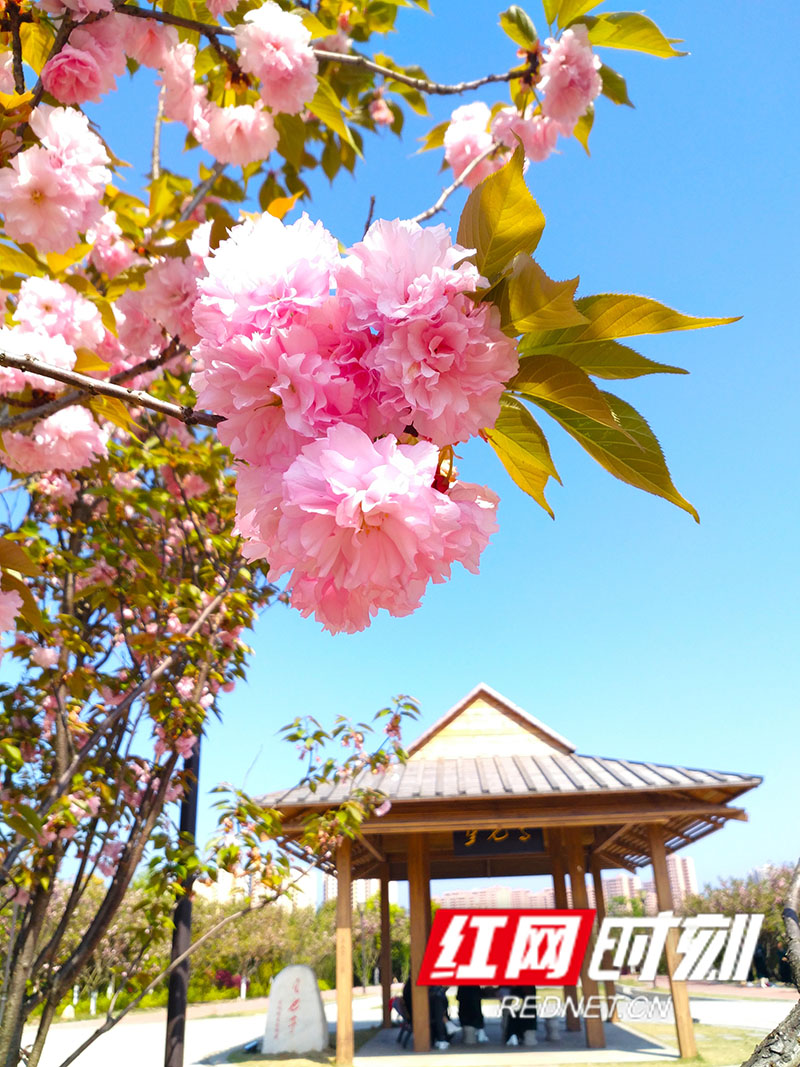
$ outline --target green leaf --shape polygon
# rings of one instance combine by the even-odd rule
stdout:
[[[448,119],[433,127],[425,136],[419,139],[422,145],[418,152],[423,152],[428,150],[442,147],[444,143],[444,135],[450,123]]]
[[[626,105],[633,108],[634,106],[628,94],[626,81],[619,73],[606,65],[602,65],[599,71],[603,85],[602,94],[618,105]]]
[[[4,244],[0,244],[0,263],[4,273],[8,272],[29,275],[42,275],[45,271],[35,260],[22,251]]]
[[[552,460],[545,435],[528,410],[518,400],[504,395],[501,401],[501,413],[493,429],[485,431],[485,435],[514,482],[554,518],[554,513],[544,495],[544,489],[550,477],[560,480]]]
[[[509,390],[522,393],[538,405],[542,401],[554,403],[618,431],[618,424],[602,393],[578,366],[555,355],[530,356],[522,362],[519,372],[509,384]]]
[[[504,296],[502,310],[504,324],[513,325],[517,333],[579,325],[588,321],[574,305],[574,295],[579,281],[578,277],[563,282],[555,281],[529,256],[518,256],[503,288]]]
[[[538,36],[534,24],[526,12],[520,6],[513,5],[500,15],[499,24],[509,38],[524,49],[531,51],[536,47]]]
[[[580,117],[573,130],[573,135],[576,139],[583,147],[587,155],[590,155],[588,143],[591,130],[593,126],[594,118],[594,106],[590,104],[585,113]]]
[[[301,117],[296,115],[277,113],[274,122],[279,138],[277,147],[280,154],[297,170],[301,169],[305,146],[305,140],[307,128]]]
[[[22,756],[20,749],[9,739],[3,737],[0,741],[0,759],[14,770],[18,770],[23,764]]]
[[[543,0],[543,5],[546,19],[549,25],[553,24],[557,16],[559,8],[559,0]]]
[[[41,574],[40,568],[30,558],[20,544],[7,538],[0,538],[0,568],[13,571],[31,577],[35,577]]]
[[[344,119],[340,100],[331,85],[323,79],[318,82],[318,87],[314,97],[307,105],[308,109],[327,126],[342,137],[354,150],[358,151],[351,132]]]
[[[597,16],[586,16],[581,20],[587,25],[589,40],[594,45],[629,50],[634,50],[665,58],[687,55],[688,53],[676,50],[654,22],[643,14],[632,12],[614,12]]]
[[[11,828],[24,837],[37,840],[42,829],[42,821],[34,809],[27,805],[16,802],[13,814],[6,816],[6,821]]]
[[[544,215],[527,188],[523,176],[524,155],[520,146],[505,166],[485,179],[471,192],[461,216],[457,240],[463,247],[476,249],[476,263],[482,274],[491,280],[501,274],[517,254],[534,252],[545,226]]]
[[[675,488],[658,441],[644,418],[630,405],[612,394],[605,393],[605,400],[618,421],[618,428],[602,425],[555,403],[540,400],[540,406],[562,425],[565,430],[605,469],[622,481],[667,500],[686,511],[699,523],[699,517],[695,509]]]
[[[42,616],[28,586],[18,578],[7,572],[3,572],[0,576],[0,587],[5,591],[17,591],[22,599],[22,605],[20,609],[20,616],[34,628],[41,631],[48,629],[48,625]]]
[[[523,360],[531,354],[541,354],[548,352],[557,355],[574,363],[586,373],[595,377],[612,380],[630,379],[649,374],[658,373],[687,374],[687,371],[681,368],[656,362],[647,358],[629,347],[612,340],[600,340],[582,344],[555,345],[548,347],[536,347],[530,352],[521,352]]]
[[[567,28],[571,23],[595,7],[599,6],[602,0],[560,0],[557,14],[559,26],[563,29]]]
[[[575,304],[589,321],[586,325],[529,335],[522,343],[523,352],[543,348],[550,349],[552,345],[586,343],[600,339],[611,339],[716,326],[738,321],[738,317],[717,318],[688,316],[646,297],[630,294],[598,294],[578,299]]]

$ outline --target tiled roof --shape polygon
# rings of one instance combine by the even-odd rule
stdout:
[[[262,800],[275,807],[338,804],[356,788],[377,789],[393,800],[413,801],[501,796],[528,796],[546,794],[622,793],[649,790],[733,787],[738,793],[761,783],[759,776],[554,752],[550,755],[514,755],[432,760],[416,759],[375,775],[363,771],[353,782],[323,784],[315,793],[305,786],[267,795]]]

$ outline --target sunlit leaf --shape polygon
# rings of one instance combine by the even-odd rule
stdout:
[[[580,278],[563,281],[554,281],[530,256],[517,256],[510,274],[505,280],[501,308],[503,323],[513,327],[516,333],[525,333],[535,330],[544,330],[583,324],[587,321],[575,305],[574,295]]]
[[[27,275],[41,275],[45,272],[40,265],[23,251],[0,243],[0,269],[4,272],[17,273]]]
[[[658,441],[646,421],[633,407],[614,395],[605,392],[605,400],[618,421],[618,428],[600,424],[556,403],[540,400],[540,406],[562,425],[600,465],[620,480],[665,499],[686,511],[699,522],[699,517],[695,509],[675,488]]]
[[[589,39],[592,45],[639,51],[664,58],[682,56],[689,53],[676,50],[671,42],[653,21],[643,14],[632,12],[614,12],[595,16],[585,16],[582,20],[587,26]]]
[[[602,94],[616,104],[621,105],[626,105],[633,108],[634,106],[629,97],[625,79],[617,72],[606,65],[602,65],[599,71],[603,85]]]
[[[515,397],[502,397],[500,415],[494,428],[485,430],[485,434],[504,466],[515,483],[554,518],[554,514],[544,494],[544,489],[550,477],[560,480],[552,460],[545,435],[528,410]]]
[[[26,551],[18,542],[5,538],[0,538],[0,569],[11,570],[23,575],[35,577],[41,573],[39,566],[33,562]]]
[[[268,213],[279,219],[283,219],[295,206],[302,193],[297,193],[289,197],[280,197],[276,198],[270,202],[267,208]]]
[[[664,364],[651,360],[627,346],[612,340],[598,340],[585,343],[566,344],[540,347],[535,347],[530,354],[538,354],[551,353],[573,362],[589,375],[608,380],[630,379],[653,373],[687,374],[686,370],[675,366]],[[521,355],[524,360],[528,356],[524,351]]]
[[[444,136],[447,129],[450,124],[449,120],[445,120],[434,127],[423,137],[419,139],[422,143],[420,152],[442,147],[444,143]]]
[[[600,4],[604,0],[561,0],[558,4],[557,18],[559,26],[563,29],[568,27],[573,21]]]
[[[39,75],[50,54],[55,38],[55,34],[49,25],[43,21],[35,21],[28,23],[22,23],[19,28],[24,61]]]
[[[327,126],[342,137],[351,147],[358,151],[351,132],[344,119],[341,102],[332,87],[325,79],[318,80],[318,87],[313,99],[307,105],[308,109]]]
[[[461,217],[457,240],[463,247],[476,249],[476,262],[481,273],[491,280],[504,271],[518,253],[532,253],[540,240],[545,224],[544,215],[526,186],[523,175],[524,152],[519,147],[505,166],[482,181],[470,194]]]
[[[607,426],[618,429],[618,424],[602,393],[581,369],[571,362],[554,355],[542,355],[525,358],[521,363],[519,372],[509,384],[509,389],[529,397],[537,404],[543,401],[554,403]]]
[[[589,105],[586,112],[579,118],[573,130],[573,135],[577,141],[581,144],[587,154],[590,155],[589,144],[589,136],[593,127],[595,111],[593,105]]]
[[[527,50],[534,50],[538,37],[533,21],[523,9],[517,5],[512,5],[505,11],[501,13],[499,21],[501,27],[508,37],[518,45]]]

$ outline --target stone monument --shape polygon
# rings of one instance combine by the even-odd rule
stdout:
[[[304,1053],[312,1051],[322,1051],[328,1048],[328,1027],[315,974],[310,967],[303,965],[292,965],[285,968],[274,978],[270,989],[266,1028],[261,1047],[262,1054],[293,1053]]]

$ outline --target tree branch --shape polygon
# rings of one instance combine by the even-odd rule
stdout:
[[[210,413],[196,411],[193,407],[160,400],[145,391],[129,389],[115,383],[98,379],[73,371],[62,370],[27,356],[18,356],[0,351],[0,366],[12,367],[26,372],[39,374],[43,376],[77,388],[84,394],[105,396],[117,399],[131,406],[140,406],[177,419],[189,425],[202,425],[215,428],[224,418]],[[25,421],[31,421],[28,412]]]
[[[40,420],[79,401],[85,395],[83,391],[72,391],[58,396],[45,404],[35,406],[28,411],[0,420],[0,433]],[[167,346],[157,355],[119,372],[108,379],[112,383],[119,383],[157,369],[173,358],[188,353],[186,347],[182,345],[177,337],[173,337]]]
[[[798,918],[798,912],[800,908],[800,862],[798,862],[794,872],[787,900],[782,915],[787,935],[788,944],[786,952],[786,957],[791,969],[792,979],[796,987],[800,992],[800,922]]]
[[[459,187],[463,185],[472,172],[483,162],[496,152],[500,146],[493,144],[492,146],[469,162],[462,172],[449,186],[444,189],[439,197],[433,205],[408,221],[420,223],[432,217],[442,210],[447,200]]]

